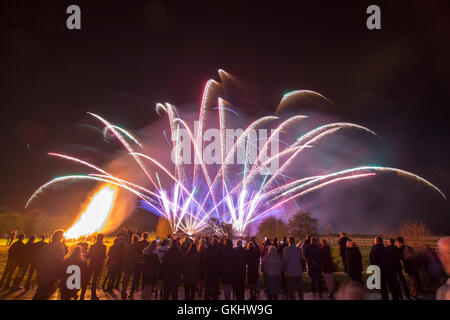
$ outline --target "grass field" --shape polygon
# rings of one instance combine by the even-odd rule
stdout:
[[[343,266],[341,260],[339,256],[338,248],[336,246],[332,246],[332,253],[333,259],[338,269],[334,276],[335,282],[335,288],[338,288],[340,284],[349,279],[347,275],[343,272]],[[8,247],[6,247],[6,239],[0,239],[0,269],[2,274],[6,264]],[[362,257],[363,267],[365,271],[370,264],[369,261],[369,257],[370,247],[366,246],[362,246],[358,249],[360,249]],[[303,279],[303,283],[305,292],[311,291],[311,282],[309,278],[305,272]],[[109,248],[113,242],[113,238],[105,238],[105,245]],[[106,273],[106,268],[104,268],[101,278],[99,282],[100,286],[103,282],[103,279]],[[364,283],[369,275],[364,272],[363,273],[363,277]],[[434,293],[430,291],[429,294],[429,298],[432,298]],[[35,281],[36,275],[34,275],[32,284],[35,286]],[[370,293],[376,293],[377,291],[371,290]],[[68,243],[69,247],[74,244]],[[324,286],[324,291],[326,289],[325,284]],[[425,280],[425,288],[427,283]],[[263,277],[260,278],[263,280]]]

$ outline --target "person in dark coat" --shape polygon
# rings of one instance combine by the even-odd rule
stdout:
[[[233,249],[234,253],[233,256],[233,292],[235,300],[244,300],[245,290],[246,265],[246,260],[247,254],[245,249],[243,248],[241,240],[238,240],[236,248]]]
[[[334,294],[334,283],[333,274],[336,270],[336,267],[333,261],[330,247],[325,239],[320,239],[320,244],[322,263],[322,271],[327,288],[328,292],[328,298],[332,298]]]
[[[395,239],[389,239],[387,248],[390,250],[392,258],[392,269],[393,275],[395,279],[399,285],[398,289],[400,298],[402,297],[400,285],[401,283],[406,298],[409,299],[411,298],[410,293],[407,282],[403,274],[403,267],[401,262],[402,258],[402,251],[395,244]]]
[[[92,276],[91,291],[91,300],[98,300],[99,298],[96,294],[98,280],[101,274],[106,256],[106,247],[103,243],[103,238],[104,238],[102,234],[97,234],[96,241],[89,249],[86,256],[89,261],[88,267],[89,271],[89,274],[87,278],[87,284]],[[82,293],[81,291],[80,299],[83,300],[85,295],[86,288],[83,288]]]
[[[121,261],[116,271],[113,275],[114,282],[112,282],[112,288],[115,289],[119,289],[122,278],[123,270],[123,266],[125,258],[126,250],[128,244],[127,240],[124,237],[120,236],[117,238],[120,239],[120,244],[121,250],[120,248],[121,257]],[[123,233],[126,234],[128,233]]]
[[[22,250],[22,254],[19,260],[19,272],[15,279],[13,283],[13,290],[16,290],[21,289],[21,284],[27,272],[31,265],[32,261],[33,248],[34,244],[35,238],[34,236],[30,236],[27,243]]]
[[[134,299],[134,293],[138,288],[141,281],[142,275],[142,271],[144,264],[144,258],[143,251],[149,244],[148,237],[149,239],[149,233],[145,231],[142,235],[142,238],[138,243],[136,248],[138,257],[137,258],[134,269],[133,280],[130,293],[129,295],[130,299]]]
[[[278,249],[278,253],[281,259],[283,259],[283,254],[284,248],[288,246],[288,241],[286,236],[283,236],[282,240],[279,243]],[[283,271],[281,275],[282,283],[282,290],[285,296],[287,297],[288,295],[288,290],[286,284],[286,276],[284,272]]]
[[[273,246],[269,246],[267,255],[264,258],[262,264],[262,269],[265,277],[266,291],[267,296],[269,300],[278,300],[278,295],[281,291],[281,274],[283,268],[282,261],[277,252],[277,248]]]
[[[261,249],[261,259],[262,259],[268,254],[268,250],[272,245],[271,240],[266,238],[263,245]]]
[[[125,256],[123,266],[124,276],[123,274],[121,294],[122,299],[127,299],[127,290],[129,282],[131,277],[134,273],[135,268],[138,258],[138,249],[139,235],[135,234],[131,238],[131,243],[127,247],[125,252]],[[129,297],[132,298],[131,294]]]
[[[389,300],[388,291],[388,287],[391,292],[394,300],[398,300],[399,298],[398,290],[399,290],[397,282],[394,277],[392,265],[392,258],[391,251],[383,245],[383,240],[380,236],[376,236],[374,240],[374,245],[371,250],[370,255],[370,262],[372,265],[376,265],[380,267],[381,275],[381,294],[382,300]]]
[[[60,229],[53,232],[50,239],[50,243],[45,245],[40,251],[36,259],[37,279],[38,287],[32,300],[48,300],[52,295],[56,289],[56,285],[61,274],[67,271],[62,269],[65,255],[65,249],[63,244],[64,230]]]
[[[186,252],[185,259],[184,280],[185,296],[185,300],[195,300],[195,295],[197,286],[199,279],[200,255],[194,242],[191,242]]]
[[[158,275],[160,268],[160,260],[159,255],[157,249],[157,241],[152,241],[143,251],[144,256],[143,279],[142,300],[151,300],[152,294],[158,279]]]
[[[189,237],[185,237],[185,238],[181,245],[181,249],[184,255],[187,251],[191,243],[193,242],[191,238]]]
[[[283,236],[283,238],[280,242],[278,248],[278,253],[282,259],[282,257],[284,248],[288,246],[288,241],[286,236]]]
[[[303,285],[303,269],[304,257],[302,248],[300,246],[296,246],[295,238],[290,236],[289,241],[289,246],[285,247],[283,251],[282,261],[283,263],[283,268],[286,278],[287,298],[291,300],[296,300],[296,294],[298,291],[298,296],[300,300],[304,300]]]
[[[230,300],[231,298],[233,280],[234,260],[234,255],[233,244],[231,239],[227,239],[225,243],[225,247],[223,251],[222,281],[224,288],[224,294],[225,300]]]
[[[430,286],[433,292],[434,292],[440,287],[442,283],[445,278],[445,273],[442,265],[436,253],[429,245],[425,244],[426,245],[422,248],[422,252],[424,272],[429,275],[430,282]]]
[[[165,255],[163,259],[162,268],[164,271],[163,275],[164,289],[163,299],[168,300],[170,294],[173,301],[178,299],[178,288],[180,284],[182,275],[184,268],[184,256],[180,248],[178,240],[172,240],[172,245]]]
[[[307,234],[305,237],[305,239],[301,245],[302,250],[304,250],[304,247],[311,244],[311,240],[312,238],[311,236]]]
[[[347,249],[346,243],[349,239],[344,232],[340,232],[340,236],[338,240],[339,252],[344,268],[345,273],[349,273],[347,269],[348,264],[346,262],[346,251],[347,253],[346,247]]]
[[[25,281],[25,285],[24,287],[25,291],[29,291],[31,287],[31,281],[32,277],[36,270],[36,260],[39,253],[45,244],[46,245],[45,239],[45,235],[40,235],[41,240],[34,243],[30,249],[29,256],[30,261],[30,265],[27,276]]]
[[[304,256],[306,260],[307,265],[308,273],[311,279],[312,292],[314,294],[318,293],[320,297],[323,291],[322,286],[322,281],[321,277],[322,267],[322,253],[319,245],[317,239],[317,238],[309,238],[310,244],[305,245],[304,250]]]
[[[128,236],[128,244],[131,244],[133,241],[133,236],[138,233],[133,232],[133,230],[129,229],[127,230]],[[138,235],[137,235],[138,237],[140,236]]]
[[[401,236],[396,239],[396,246],[400,249],[401,253],[402,261],[404,269],[408,276],[410,281],[410,294],[412,297],[416,297],[418,293],[422,291],[420,279],[418,262],[418,258],[413,248],[404,244],[404,240]]]
[[[279,243],[278,239],[279,238],[275,237],[274,236],[273,245],[277,250],[278,252]]]
[[[253,237],[248,244],[247,255],[246,259],[247,267],[247,281],[249,286],[250,292],[250,300],[256,300],[257,294],[256,285],[259,279],[259,272],[260,254],[260,250],[258,245]]]
[[[107,260],[106,264],[107,268],[107,273],[103,285],[104,289],[106,285],[106,291],[112,292],[116,284],[117,279],[120,275],[125,255],[125,251],[126,249],[124,245],[123,238],[119,237],[114,239],[113,245],[109,248]]]
[[[85,275],[88,271],[88,265],[85,257],[83,253],[83,248],[80,246],[74,246],[69,250],[69,254],[65,258],[63,263],[63,267],[61,275],[60,284],[61,300],[69,300],[73,299],[76,300],[79,289],[75,288],[68,288],[67,282],[72,273],[67,273],[68,267],[74,265],[79,267],[81,276]],[[81,286],[81,282],[77,284]]]
[[[218,299],[219,291],[219,279],[221,274],[222,268],[222,252],[219,246],[218,239],[214,237],[212,244],[206,249],[205,256],[205,269],[206,281],[205,300],[209,300],[211,297],[214,301]]]
[[[11,280],[17,268],[19,270],[19,274],[22,269],[24,262],[26,247],[23,241],[25,237],[24,234],[19,234],[16,242],[12,243],[8,251],[8,257],[6,265],[1,279],[0,280],[0,288],[3,288],[3,290],[10,289]]]
[[[6,246],[10,246],[14,241],[16,237],[17,233],[17,230],[14,230],[10,232],[8,236],[8,240]]]
[[[198,292],[198,298],[202,298],[204,297],[204,293],[206,280],[206,261],[205,263],[206,250],[208,246],[209,242],[207,238],[203,237],[200,241],[199,243],[198,250],[200,260],[199,263],[199,271]]]
[[[356,245],[349,239],[346,242],[345,258],[346,268],[348,274],[352,280],[362,285],[363,285],[362,276],[363,267],[362,266],[362,257],[360,252]]]
[[[160,239],[160,244],[157,249],[160,259],[161,264],[162,264],[164,256],[170,248],[170,243],[169,239],[162,239],[161,241]],[[156,291],[156,296],[160,299],[162,299],[163,295],[164,284],[163,283],[163,277],[164,269],[160,267],[159,278],[155,289]]]

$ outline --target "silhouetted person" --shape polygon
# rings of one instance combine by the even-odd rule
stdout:
[[[17,231],[18,230],[14,230],[9,233],[7,242],[6,246],[10,246],[14,241],[16,237]]]
[[[206,237],[202,237],[199,242],[198,247],[198,251],[200,260],[199,265],[199,272],[198,291],[198,298],[202,298],[204,297],[204,293],[206,280],[206,261],[205,259],[207,246],[209,241]]]
[[[68,254],[65,258],[63,264],[63,272],[61,273],[60,288],[61,296],[61,300],[69,300],[73,299],[76,300],[79,289],[73,288],[68,287],[67,283],[71,274],[66,272],[69,267],[74,265],[80,267],[80,272],[81,278],[86,277],[85,275],[89,272],[88,269],[88,265],[85,257],[83,253],[83,248],[80,246],[75,246],[70,249]]]
[[[184,282],[185,300],[195,300],[195,296],[197,285],[199,279],[200,257],[195,243],[191,242],[185,256]]]
[[[278,252],[279,243],[278,239],[279,238],[275,237],[274,236],[273,245],[277,250]]]
[[[313,294],[317,294],[321,295],[323,290],[322,285],[321,277],[322,267],[322,253],[319,245],[316,238],[310,238],[309,241],[310,244],[305,245],[304,250],[304,256],[306,260],[308,273],[311,279],[311,285]]]
[[[17,241],[13,242],[8,250],[8,256],[6,265],[1,279],[0,280],[0,288],[3,288],[3,290],[10,289],[10,286],[12,278],[16,269],[21,267],[23,264],[24,254],[26,245],[23,243],[24,238],[24,234],[19,234]]]
[[[63,238],[62,243],[64,248],[65,254],[66,255],[68,254],[69,250],[69,248],[65,242],[67,241],[65,240],[67,239]]]
[[[64,230],[61,229],[54,231],[50,238],[49,244],[44,245],[37,255],[36,263],[38,288],[32,300],[48,300],[52,295],[56,288],[57,282],[62,273],[67,271],[63,269],[63,265],[65,254],[65,249],[63,244]]]
[[[165,255],[169,249],[170,248],[168,239],[164,239],[161,241],[161,245],[157,248],[160,259],[161,264]],[[156,292],[157,290],[157,297],[159,293],[159,298],[162,299],[163,295],[163,275],[164,271],[161,267],[159,274],[159,280],[160,280],[157,285]]]
[[[445,278],[445,273],[442,265],[437,255],[433,249],[428,245],[426,243],[422,250],[422,256],[424,271],[428,276],[431,282],[431,287],[434,293],[438,288],[442,282]]]
[[[224,296],[225,300],[230,300],[232,291],[234,265],[234,255],[233,244],[231,239],[227,239],[225,243],[225,247],[223,250],[223,255],[222,260],[223,258],[222,275],[222,281],[224,288]]]
[[[272,246],[271,240],[270,239],[266,239],[264,242],[264,244],[262,248],[261,249],[261,259],[263,259],[265,255],[269,254],[268,253],[268,248]]]
[[[167,239],[163,239],[160,246],[159,245],[158,250],[157,248],[160,257],[161,263],[164,256],[166,254],[170,247],[169,244],[169,240]]]
[[[402,252],[395,244],[395,239],[389,239],[387,248],[390,250],[392,258],[392,269],[393,275],[398,284],[399,293],[399,297],[402,297],[401,292],[400,283],[403,288],[404,293],[406,298],[411,299],[410,293],[407,282],[403,274],[402,257]]]
[[[143,275],[143,279],[142,300],[150,300],[152,296],[154,287],[155,287],[158,279],[158,275],[160,268],[161,263],[160,262],[159,255],[157,251],[157,241],[153,241],[143,250],[144,258],[144,264],[142,273]]]
[[[250,299],[254,301],[257,297],[257,293],[256,286],[259,279],[259,272],[260,254],[260,250],[258,245],[253,237],[248,244],[246,263],[247,263],[247,281],[250,291]]]
[[[336,270],[336,266],[335,266],[332,258],[331,251],[330,247],[325,239],[320,239],[320,245],[322,261],[322,271],[327,288],[328,292],[328,298],[332,298],[334,294],[334,283],[333,274]]]
[[[137,261],[135,265],[132,285],[131,288],[130,297],[132,300],[134,296],[134,292],[138,289],[142,276],[142,271],[144,264],[144,258],[143,251],[149,244],[148,240],[149,236],[149,232],[144,232],[142,235],[142,239],[138,242],[136,250],[137,250],[138,254],[138,256]]]
[[[447,276],[450,276],[450,237],[444,237],[439,240],[438,245],[438,255],[443,267],[445,272],[446,272]],[[450,277],[446,283],[439,288],[436,292],[436,300],[450,300]]]
[[[132,243],[132,238],[135,233],[132,233],[134,232],[130,229],[127,229],[126,232],[128,235],[128,245]]]
[[[394,300],[398,300],[399,298],[398,290],[399,290],[397,282],[394,277],[392,265],[392,261],[393,261],[390,249],[386,248],[383,243],[383,239],[379,236],[376,236],[374,240],[374,245],[371,250],[370,255],[370,262],[372,265],[376,265],[380,267],[381,275],[381,294],[382,300],[389,300],[388,291],[388,287],[391,292]]]
[[[346,242],[345,258],[347,272],[351,280],[363,285],[362,276],[363,267],[362,266],[362,257],[360,252],[355,243],[348,239]]]
[[[172,245],[165,255],[163,259],[162,268],[164,271],[163,275],[164,289],[163,299],[166,300],[171,296],[172,300],[178,300],[178,288],[180,284],[181,280],[181,276],[183,272],[184,266],[184,256],[179,246],[179,242],[176,240],[172,240]]]
[[[340,232],[340,236],[338,240],[339,252],[344,268],[344,270],[347,274],[348,273],[346,259],[346,251],[347,253],[346,247],[346,243],[349,239],[344,232]]]
[[[282,261],[283,263],[283,269],[285,273],[287,282],[288,295],[288,299],[292,300],[296,300],[296,292],[298,292],[299,299],[303,301],[303,287],[302,283],[303,269],[303,252],[301,248],[295,246],[295,237],[289,237],[289,246],[284,248]]]
[[[408,275],[410,282],[411,287],[410,289],[410,293],[412,297],[416,297],[419,291],[421,291],[421,287],[419,271],[419,265],[418,258],[413,248],[404,244],[404,239],[401,237],[396,237],[396,246],[400,249],[402,254],[401,257],[403,265],[405,271]]]
[[[282,261],[278,254],[276,246],[269,246],[267,255],[264,258],[262,262],[262,270],[264,274],[265,278],[266,290],[267,296],[269,300],[277,300],[282,288],[281,285]]]
[[[104,282],[103,289],[106,285],[106,291],[111,291],[113,290],[120,275],[124,260],[125,256],[125,252],[126,248],[125,249],[124,241],[122,237],[117,237],[114,241],[113,245],[109,248],[108,252],[108,256],[106,264],[107,268],[107,275]]]
[[[288,246],[288,241],[286,236],[283,236],[282,240],[279,243],[278,249],[278,253],[281,259],[283,256],[283,254],[284,248]],[[284,272],[283,271],[281,275],[282,283],[282,290],[284,294],[286,297],[287,299],[288,293],[286,276]]]
[[[123,266],[124,276],[123,274],[121,295],[122,299],[127,299],[127,288],[131,277],[134,273],[136,263],[138,259],[138,249],[139,235],[135,234],[131,238],[131,243],[127,247],[125,253],[125,257]],[[128,297],[133,298],[131,295]]]
[[[278,249],[278,253],[282,259],[283,252],[285,247],[289,246],[288,241],[286,236],[283,236],[283,239],[280,241]]]
[[[218,299],[219,291],[219,279],[221,274],[222,262],[222,253],[219,247],[219,243],[217,238],[213,238],[212,243],[206,250],[205,255],[205,271],[206,279],[205,300],[209,300],[211,297],[214,301]]]
[[[86,256],[89,261],[89,272],[88,283],[92,275],[91,292],[91,300],[97,300],[100,298],[96,294],[98,280],[101,274],[106,256],[106,247],[103,243],[103,234],[98,234],[95,242],[89,249]],[[82,292],[80,298],[84,299],[84,292]]]
[[[19,272],[14,281],[13,285],[13,289],[21,289],[21,284],[26,274],[32,263],[32,260],[33,250],[35,238],[34,236],[30,236],[20,255],[19,260]]]
[[[311,236],[307,234],[305,237],[305,239],[302,244],[301,247],[304,252],[304,247],[311,244]]]
[[[189,237],[185,237],[185,238],[181,246],[181,250],[185,255],[189,247],[192,242],[192,241]]]
[[[246,250],[243,248],[241,240],[238,240],[236,248],[234,248],[233,263],[233,288],[234,298],[238,300],[244,300],[245,290],[246,265]]]
[[[39,256],[40,251],[46,244],[45,239],[45,235],[40,235],[41,240],[34,243],[30,249],[29,256],[30,254],[30,265],[26,279],[24,288],[26,292],[27,291],[31,288],[31,280],[33,275],[36,270],[36,261],[38,254]]]

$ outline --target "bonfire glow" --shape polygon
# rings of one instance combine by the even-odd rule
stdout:
[[[71,228],[65,232],[65,238],[74,239],[84,236],[88,236],[96,232],[101,232],[113,208],[117,193],[117,187],[109,185],[105,185],[100,188],[93,196],[88,206]]]

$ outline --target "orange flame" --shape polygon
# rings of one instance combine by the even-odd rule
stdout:
[[[113,208],[117,194],[117,187],[109,185],[105,185],[98,190],[93,196],[88,206],[75,223],[65,233],[65,237],[69,239],[75,239],[83,236],[87,236],[97,232],[101,232],[107,221]]]

